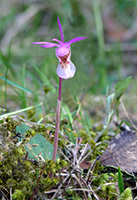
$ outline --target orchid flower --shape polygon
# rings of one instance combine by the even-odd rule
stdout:
[[[48,42],[35,42],[31,44],[38,44],[42,47],[47,48],[57,47],[55,51],[56,51],[56,57],[57,57],[59,61],[59,65],[58,65],[56,73],[60,78],[65,79],[72,78],[74,75],[76,71],[76,67],[75,66],[71,61],[70,59],[71,55],[70,45],[75,42],[85,39],[87,38],[85,37],[78,37],[74,38],[68,42],[64,42],[64,37],[61,24],[59,18],[59,16],[57,19],[60,32],[61,37],[61,41],[60,41],[57,39],[56,38],[52,39],[53,43],[52,43]],[[53,42],[58,42],[56,43]]]
[[[53,160],[54,161],[55,161],[57,153],[58,143],[58,139],[60,123],[61,105],[61,97],[62,79],[66,79],[71,78],[74,76],[76,69],[75,65],[72,63],[70,59],[71,55],[70,45],[75,42],[85,39],[87,38],[85,37],[78,37],[74,38],[68,42],[64,42],[64,37],[61,24],[59,18],[59,16],[57,19],[61,37],[61,41],[60,41],[57,39],[56,38],[52,39],[53,43],[47,42],[35,42],[31,44],[38,44],[42,47],[47,48],[57,47],[55,51],[56,53],[56,57],[58,58],[59,62],[59,64],[57,68],[57,74],[59,77],[59,93],[57,106],[56,115],[55,134],[54,141]],[[54,43],[55,42],[57,43]]]

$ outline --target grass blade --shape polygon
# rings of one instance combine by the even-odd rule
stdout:
[[[13,82],[8,79],[7,79],[4,77],[0,76],[0,79],[6,82],[11,85],[16,87],[26,92],[31,93],[32,93],[32,91],[28,89],[17,84]]]
[[[8,70],[10,66],[9,64],[10,58],[11,46],[12,38],[11,38],[9,46],[8,57],[6,64],[6,69],[5,80],[7,80]],[[6,93],[7,81],[5,81],[5,109],[7,109],[7,97]]]
[[[118,167],[118,185],[120,194],[124,192],[124,185],[121,171],[120,167]]]
[[[12,112],[1,115],[0,114],[0,119],[5,118],[9,116],[12,116],[22,112],[24,112],[34,108],[35,107],[43,105],[43,103],[40,103],[34,106],[32,106],[22,109]]]
[[[22,96],[21,94],[22,98],[21,99],[22,103],[21,101],[22,106],[20,107],[24,107],[22,108],[27,107],[26,98],[24,90],[22,90]],[[26,67],[27,66],[23,65],[22,74],[22,86],[25,87],[25,79]]]

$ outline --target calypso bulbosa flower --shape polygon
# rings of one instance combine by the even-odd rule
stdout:
[[[59,62],[59,64],[57,68],[56,72],[59,77],[63,79],[67,79],[71,78],[75,75],[76,69],[75,65],[74,65],[70,59],[71,55],[70,45],[75,42],[85,39],[87,38],[85,37],[78,37],[74,38],[68,42],[64,42],[64,37],[61,24],[59,18],[59,16],[57,19],[59,27],[61,37],[61,41],[60,41],[57,39],[56,38],[52,39],[53,43],[52,43],[48,42],[35,42],[31,44],[38,44],[42,47],[44,48],[48,48],[57,47],[55,51],[56,53],[56,57],[58,58]],[[58,42],[56,43],[53,42]]]

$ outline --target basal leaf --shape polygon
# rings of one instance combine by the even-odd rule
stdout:
[[[29,142],[30,146],[29,148],[26,144],[25,147],[26,151],[28,151],[28,157],[31,159],[40,160],[38,159],[39,157],[39,153],[45,160],[48,159],[52,159],[53,153],[53,145],[48,141],[43,136],[39,134],[36,134],[35,136],[31,138]],[[57,153],[57,158],[58,160],[59,156]]]
[[[17,126],[15,131],[17,132],[15,133],[21,133],[22,134],[26,132],[30,129],[30,127],[23,123],[21,123],[20,126]]]

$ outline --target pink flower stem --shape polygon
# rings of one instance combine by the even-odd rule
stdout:
[[[62,78],[59,77],[59,94],[58,99],[61,103],[61,97],[62,85]]]
[[[56,159],[58,144],[58,139],[59,133],[60,121],[61,107],[61,97],[62,83],[62,78],[59,78],[59,93],[57,105],[56,114],[56,118],[55,131],[54,144],[53,157],[53,161],[57,160]]]

